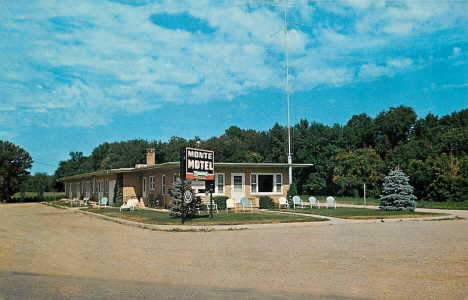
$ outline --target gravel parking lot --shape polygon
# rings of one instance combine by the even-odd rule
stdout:
[[[292,226],[204,232],[166,232],[131,227],[70,210],[51,207],[39,204],[2,204],[0,208],[0,299],[180,299],[401,299],[468,299],[468,220],[380,222],[345,222],[333,224],[322,222]],[[468,217],[466,211],[459,211],[459,216]]]

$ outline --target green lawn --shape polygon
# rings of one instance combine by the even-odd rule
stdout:
[[[291,212],[302,213],[319,215],[327,217],[332,217],[346,219],[359,219],[363,220],[380,219],[388,219],[411,218],[437,217],[441,216],[445,216],[448,214],[441,214],[418,212],[396,211],[383,211],[376,209],[357,208],[337,207],[336,209],[332,208],[327,209],[323,207],[319,209],[315,207],[312,209],[308,208],[300,209],[289,209],[286,211]]]
[[[197,215],[193,218],[186,219],[184,225],[198,225],[202,226],[219,225],[235,225],[258,224],[286,223],[301,222],[310,222],[325,221],[322,219],[306,216],[295,215],[265,212],[258,211],[253,213],[248,212],[227,213],[223,210],[213,214],[213,219],[208,218],[208,214],[204,213]],[[115,208],[111,208],[109,209],[85,209],[88,211],[108,216],[146,224],[163,225],[180,225],[181,221],[180,218],[172,218],[169,216],[169,212],[162,212],[150,210],[123,211],[121,212]]]
[[[417,200],[416,203],[416,208],[440,209],[461,210],[468,210],[468,201],[456,202],[439,202],[425,201]],[[356,197],[358,198],[348,197],[335,197],[336,202],[341,204],[364,205],[364,198]],[[378,206],[381,200],[372,198],[366,198],[366,205]],[[326,196],[317,196],[316,199],[322,204],[326,203]],[[308,202],[308,196],[303,195],[301,198],[303,201]]]

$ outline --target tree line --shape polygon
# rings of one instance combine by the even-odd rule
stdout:
[[[291,128],[293,163],[308,163],[314,166],[310,168],[294,170],[293,181],[299,194],[347,196],[355,197],[362,196],[365,183],[367,196],[379,198],[384,178],[389,172],[397,167],[407,175],[418,199],[432,201],[463,201],[467,199],[468,191],[468,108],[439,118],[431,113],[420,119],[411,107],[399,106],[382,112],[373,118],[365,114],[355,115],[344,125],[328,126],[320,123],[301,120]],[[216,162],[287,163],[288,140],[287,127],[276,124],[267,131],[259,131],[231,126],[220,136],[204,140],[197,137],[187,140],[180,137],[172,137],[168,142],[156,141],[147,141],[140,139],[109,143],[104,143],[96,147],[89,156],[84,156],[82,152],[70,152],[70,159],[61,162],[55,173],[56,178],[96,171],[116,168],[133,167],[137,164],[146,163],[146,149],[155,148],[157,163],[178,161],[180,148],[184,146],[195,146],[197,141],[201,142],[201,148],[214,150]]]

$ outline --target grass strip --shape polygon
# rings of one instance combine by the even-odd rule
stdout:
[[[226,213],[225,211],[221,211],[218,213],[214,213],[212,219],[210,219],[208,214],[202,214],[186,219],[184,225],[204,226],[225,225],[237,225],[260,224],[288,223],[303,222],[314,222],[325,221],[324,219],[298,215],[288,214],[270,213],[258,211],[253,213],[249,212]],[[156,225],[180,225],[181,221],[180,218],[172,218],[169,216],[169,212],[162,212],[150,210],[122,211],[118,211],[120,209],[110,208],[108,209],[87,209],[87,211],[112,217],[140,223]]]
[[[384,211],[376,209],[357,208],[339,207],[335,209],[314,208],[312,209],[308,208],[300,209],[289,209],[285,211],[292,212],[310,214],[319,215],[327,217],[330,217],[346,219],[364,220],[383,219],[415,218],[439,217],[442,216],[447,216],[448,214],[431,213],[421,212],[397,211]]]

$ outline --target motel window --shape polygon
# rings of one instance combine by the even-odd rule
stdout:
[[[224,194],[225,178],[225,174],[223,173],[217,173],[215,177],[215,193],[220,194]]]
[[[276,178],[275,182],[276,186],[276,192],[278,193],[282,192],[282,184],[283,186],[282,179],[282,174],[276,174]]]
[[[257,174],[251,174],[250,187],[251,185],[251,193],[253,194],[257,193]]]
[[[101,180],[100,179],[97,183],[97,191],[98,193],[103,192],[103,181]]]
[[[149,179],[149,190],[154,190],[155,188],[155,178],[154,176],[150,176]]]
[[[175,172],[172,177],[172,183],[176,182],[177,178],[177,174]]]
[[[109,180],[106,179],[105,182],[105,191],[103,192],[108,193],[109,193]]]
[[[143,188],[143,192],[146,193],[146,177],[143,177],[142,188]]]
[[[165,195],[165,190],[166,186],[165,179],[165,175],[162,175],[161,186],[161,194],[164,195]]]
[[[282,193],[282,174],[260,174],[262,173],[256,174],[251,174],[250,180],[251,190],[251,194],[262,193]]]

